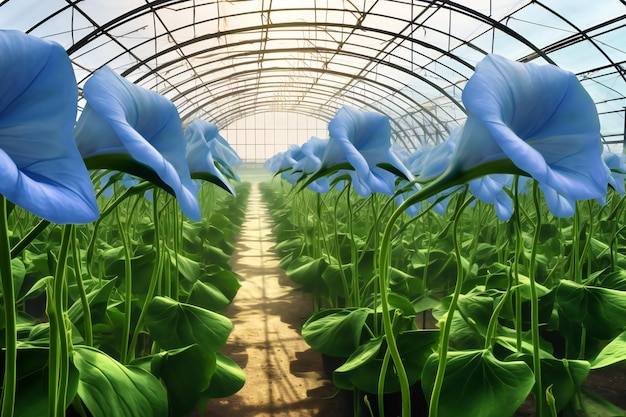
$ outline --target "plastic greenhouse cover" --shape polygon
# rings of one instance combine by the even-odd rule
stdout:
[[[6,0],[0,3],[0,28],[20,30],[61,43],[70,54],[80,87],[96,68],[108,65],[131,81],[167,96],[178,108],[184,124],[199,116],[223,128],[241,118],[266,111],[293,111],[328,121],[341,105],[380,111],[399,122],[394,124],[395,140],[410,148],[418,142],[437,142],[443,133],[463,122],[465,115],[460,99],[462,87],[486,52],[498,53],[511,59],[556,64],[577,74],[596,102],[606,140],[616,140],[622,135],[626,89],[625,72],[626,8],[622,0],[576,1],[542,0],[464,0],[453,2],[436,2],[413,0],[266,0],[93,0],[78,2],[55,0]]]

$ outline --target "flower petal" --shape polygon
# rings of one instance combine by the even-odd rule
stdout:
[[[601,158],[601,146],[598,115],[593,101],[574,74],[551,65],[524,64],[511,61],[496,55],[488,55],[477,65],[475,74],[469,80],[463,92],[463,101],[470,114],[463,128],[453,160],[463,171],[486,162],[508,158],[518,167],[568,200],[596,199],[601,202],[605,202],[608,171]]]
[[[0,31],[0,120],[0,193],[14,203],[38,216],[55,223],[88,223],[100,217],[92,184],[85,166],[74,142],[72,133],[76,117],[77,87],[73,69],[65,51],[59,44],[14,31]]]
[[[171,101],[157,93],[140,87],[126,80],[106,66],[96,71],[85,84],[83,92],[88,102],[76,126],[75,139],[83,157],[108,153],[128,153],[137,161],[150,167],[173,191],[184,214],[193,220],[200,220],[201,216],[197,196],[197,187],[191,179],[185,156],[185,141],[178,112]]]

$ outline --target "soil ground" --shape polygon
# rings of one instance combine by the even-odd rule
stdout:
[[[344,417],[346,413],[341,398],[335,397],[336,389],[323,375],[321,356],[306,344],[299,333],[302,324],[311,313],[313,304],[310,297],[294,287],[278,266],[279,260],[269,249],[275,243],[271,235],[270,217],[261,201],[258,184],[253,183],[248,203],[246,217],[231,260],[232,269],[241,277],[241,287],[234,301],[224,313],[232,320],[234,327],[223,353],[230,357],[244,370],[247,380],[243,388],[235,395],[222,399],[211,400],[208,404],[205,413],[193,415],[205,417],[281,417],[304,416]]]

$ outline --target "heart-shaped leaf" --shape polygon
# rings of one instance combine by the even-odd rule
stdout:
[[[449,352],[447,361],[439,404],[439,417],[471,416],[476,417],[499,417],[513,415],[515,411],[527,397],[534,385],[534,376],[532,371],[524,361],[504,362],[499,360],[488,350]],[[435,353],[429,357],[424,366],[422,374],[422,386],[427,398],[431,396],[438,365],[438,355]]]
[[[232,322],[223,315],[192,305],[178,302],[169,298],[157,296],[153,299],[148,308],[146,316],[145,323],[152,337],[165,349],[169,350],[197,344],[202,348],[214,352],[219,351],[226,341],[232,329]]]
[[[140,368],[131,366],[125,366],[95,348],[84,346],[75,346],[73,352],[73,362],[79,372],[78,394],[90,413],[95,417],[167,417],[168,413],[167,392],[163,386],[156,377]]]
[[[352,309],[330,309],[322,310],[312,315],[304,324],[302,328],[302,336],[307,343],[315,350],[326,355],[338,357],[348,357],[356,350],[360,343],[362,330],[368,316],[373,310],[366,308],[356,308]]]

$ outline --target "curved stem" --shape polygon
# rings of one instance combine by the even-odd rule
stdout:
[[[10,250],[8,221],[7,201],[5,197],[0,194],[0,276],[2,284],[4,307],[5,341],[5,364],[4,381],[2,399],[2,416],[12,417],[14,413],[14,407],[16,392],[17,368],[17,335],[15,297],[12,273]]]
[[[65,325],[65,311],[64,300],[66,288],[65,277],[69,247],[73,234],[74,225],[64,225],[59,253],[53,282],[52,299],[48,309],[50,324],[49,380],[53,384],[49,385],[49,415],[56,417],[65,415],[65,410],[68,384],[69,370],[70,340],[68,340],[68,332]],[[55,398],[50,398],[51,394]]]
[[[128,359],[128,350],[132,308],[132,279],[131,252],[130,243],[126,229],[120,218],[120,209],[118,206],[115,212],[115,216],[124,251],[124,286],[125,290],[124,299],[124,319],[123,328],[121,336],[122,341],[120,348],[120,361],[122,364],[126,364]]]
[[[73,256],[75,269],[76,283],[83,311],[84,328],[85,336],[84,334],[85,343],[89,346],[93,346],[93,329],[90,306],[88,301],[86,292],[83,281],[82,274],[80,251],[79,245],[74,244],[74,252]],[[77,243],[76,228],[74,228],[73,233],[72,240]]]
[[[161,233],[159,223],[159,213],[157,201],[158,201],[158,189],[155,189],[153,200],[154,234],[153,244],[155,252],[155,263],[146,297],[136,324],[130,343],[128,358],[129,362],[134,359],[139,335],[142,329],[144,320],[149,306],[155,294],[156,288],[163,268],[164,258],[161,248]]]
[[[460,295],[463,283],[464,270],[463,272],[457,229],[460,217],[464,210],[473,199],[471,198],[465,200],[467,189],[463,192],[462,197],[459,201],[463,201],[462,205],[456,209],[455,216],[453,223],[453,243],[457,266],[457,277],[454,291],[442,330],[439,347],[439,358],[437,371],[430,400],[429,413],[429,417],[438,417],[438,410],[439,400],[443,384],[447,358],[449,340],[453,317]]]
[[[352,206],[349,189],[346,194],[347,214],[347,223],[348,233],[350,238],[351,258],[352,291],[353,293],[353,305],[360,306],[360,290],[358,270],[358,252],[354,238]]]
[[[542,386],[539,337],[538,313],[539,315],[538,296],[535,282],[536,270],[536,258],[541,228],[541,215],[539,197],[539,188],[536,181],[534,181],[533,190],[533,199],[536,215],[535,229],[532,243],[529,273],[531,304],[531,327],[533,350],[533,368],[535,376],[536,417],[542,417],[543,413],[544,396]],[[575,235],[574,239],[578,238]]]
[[[14,258],[18,255],[50,224],[50,221],[43,219],[41,219],[36,226],[32,228],[11,250],[10,254],[10,258]]]
[[[339,241],[337,223],[338,225],[338,207],[341,196],[346,191],[348,187],[344,187],[338,196],[334,206],[334,230],[335,248],[337,255],[338,268],[342,282],[344,293],[346,307],[349,307],[353,305],[351,301],[350,293],[345,272],[343,269],[343,263],[341,257],[341,250]]]

